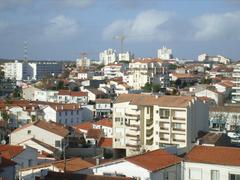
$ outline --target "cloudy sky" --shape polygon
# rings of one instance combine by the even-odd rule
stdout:
[[[122,34],[126,35],[126,39],[124,42],[124,49],[134,52],[136,57],[155,57],[158,48],[164,45],[173,49],[174,55],[176,57],[188,59],[196,59],[198,54],[205,52],[212,55],[221,54],[236,60],[240,58],[240,3],[236,0],[0,0],[0,57],[5,58],[23,58],[24,54],[24,41],[28,42],[28,55],[29,59],[75,59],[79,56],[80,52],[87,52],[91,58],[97,58],[100,51],[109,48],[114,48],[120,52],[120,42],[112,37]]]

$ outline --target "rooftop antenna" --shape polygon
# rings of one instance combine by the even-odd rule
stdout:
[[[24,41],[24,62],[27,62],[28,56],[28,42],[26,41]]]

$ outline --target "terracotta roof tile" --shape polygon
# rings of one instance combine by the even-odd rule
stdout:
[[[24,151],[24,148],[22,146],[10,145],[0,145],[0,152],[1,156],[7,159],[11,159],[13,158]]]
[[[102,126],[112,127],[112,121],[108,119],[102,119],[98,121],[94,124]]]
[[[226,147],[214,146],[216,147],[208,146],[195,146],[185,157],[185,161],[189,162],[202,163],[212,164],[225,165],[236,166],[240,166],[240,148]]]
[[[110,104],[111,103],[111,99],[102,99],[98,98],[100,99],[96,99],[96,103],[103,104]]]
[[[100,129],[89,129],[87,133],[86,138],[88,138],[99,139],[100,138],[102,134]]]
[[[59,90],[58,95],[62,95],[77,96],[86,96],[89,94],[86,92],[77,91],[63,90]]]
[[[112,138],[106,138],[102,137],[99,142],[98,145],[100,147],[108,147],[106,148],[112,147]]]
[[[191,102],[194,98],[195,97],[185,96],[157,96],[140,94],[123,94],[119,95],[115,102],[115,103],[130,102],[130,104],[141,105],[157,105],[165,107],[181,107],[183,108],[188,106],[190,101]]]
[[[75,125],[76,126],[72,126],[76,129],[79,130],[83,129],[84,130],[88,130],[93,128],[93,123],[91,122],[83,122],[83,123]]]
[[[153,172],[158,170],[166,168],[176,164],[180,163],[182,159],[176,156],[171,154],[164,150],[159,149],[154,151],[148,152],[147,153],[131,157],[125,158],[128,161],[141,167]]]

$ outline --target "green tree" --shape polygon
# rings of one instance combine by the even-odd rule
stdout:
[[[153,92],[158,92],[162,89],[161,88],[160,84],[153,84],[152,87]]]
[[[3,120],[6,121],[10,120],[9,119],[9,116],[7,112],[6,111],[2,111],[1,115]]]
[[[147,82],[143,88],[142,89],[146,92],[151,92],[152,90],[152,84]]]

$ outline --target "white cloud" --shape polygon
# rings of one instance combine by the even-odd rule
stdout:
[[[193,25],[195,26],[196,30],[194,37],[198,40],[210,40],[218,38],[236,38],[240,39],[240,11],[235,11],[237,12],[232,12],[220,14],[209,14],[203,15],[194,19]]]
[[[45,35],[49,36],[50,37],[56,37],[60,38],[69,37],[76,35],[79,31],[80,30],[78,25],[73,19],[65,17],[64,15],[59,15],[50,20],[50,24],[45,28]]]
[[[129,35],[129,37],[131,36],[133,37],[128,40],[139,41],[160,40],[168,40],[172,38],[170,32],[166,30],[166,24],[172,16],[173,15],[172,13],[164,12],[153,10],[149,10],[142,12],[135,17],[134,19],[118,20],[115,21],[108,26],[104,29],[103,34],[104,39],[109,39],[119,34]]]
[[[58,4],[60,2],[64,4],[65,5],[69,6],[74,7],[84,8],[89,6],[93,4],[95,1],[96,0],[57,0]]]

